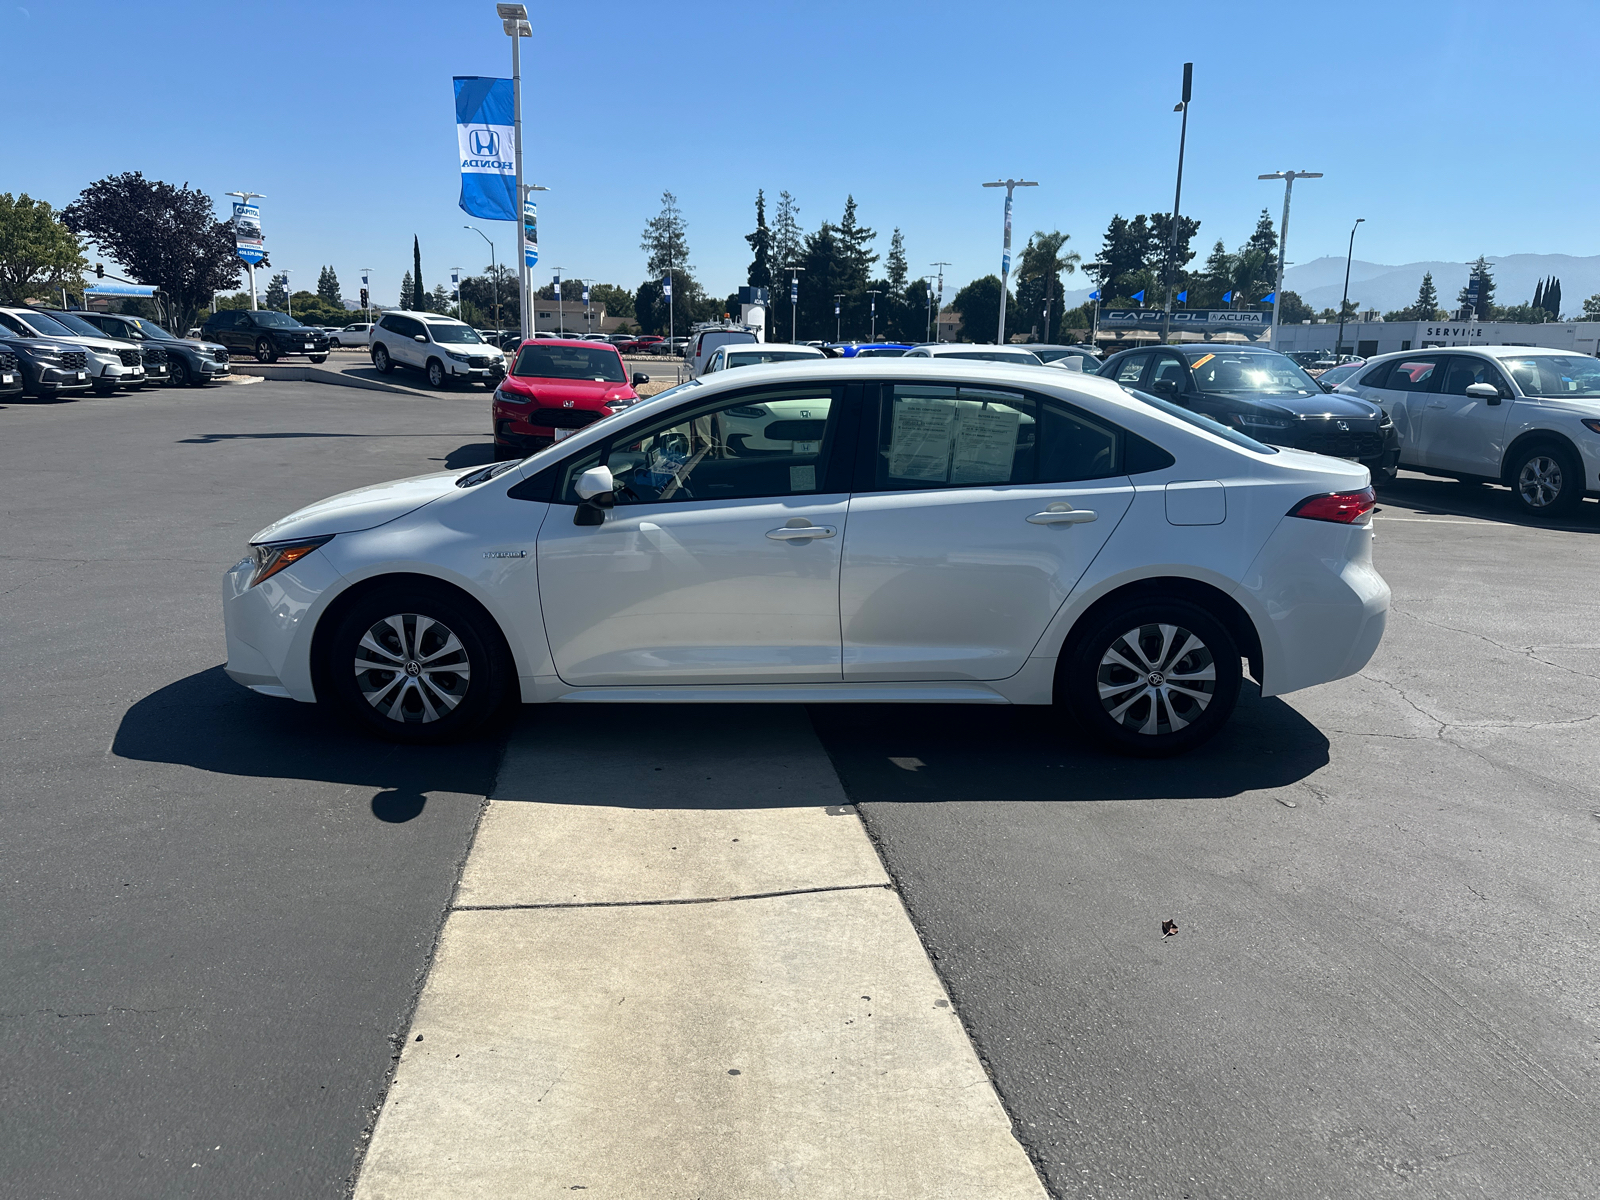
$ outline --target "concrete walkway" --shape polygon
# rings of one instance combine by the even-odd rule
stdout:
[[[694,708],[544,709],[512,739],[467,864],[355,1192],[357,1199],[545,1196],[577,1190],[618,1200],[697,1196],[703,1200],[918,1198],[1042,1200],[1045,1194],[862,826],[800,708]]]

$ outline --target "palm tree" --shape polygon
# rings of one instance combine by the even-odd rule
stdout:
[[[1018,271],[1019,287],[1025,279],[1040,279],[1044,285],[1045,314],[1043,340],[1049,342],[1051,314],[1055,298],[1055,291],[1060,275],[1074,273],[1082,260],[1078,252],[1065,250],[1065,245],[1070,239],[1070,233],[1036,231]]]

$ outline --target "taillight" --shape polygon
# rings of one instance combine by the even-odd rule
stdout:
[[[1361,522],[1376,506],[1376,496],[1371,486],[1358,491],[1343,491],[1320,494],[1309,497],[1292,508],[1287,515],[1336,523],[1353,524]]]

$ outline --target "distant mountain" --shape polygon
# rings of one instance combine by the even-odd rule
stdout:
[[[1584,298],[1600,293],[1600,256],[1581,257],[1557,254],[1521,254],[1489,257],[1496,288],[1496,302],[1502,305],[1530,303],[1538,280],[1554,275],[1562,281],[1564,316],[1574,319],[1581,314]],[[1355,260],[1351,263],[1350,298],[1363,310],[1393,311],[1413,304],[1425,272],[1431,272],[1443,308],[1453,308],[1469,274],[1466,262],[1422,261],[1394,266]],[[1339,307],[1344,281],[1345,259],[1326,257],[1287,268],[1284,285],[1316,310]],[[1091,288],[1064,293],[1064,302],[1068,309],[1086,302]]]

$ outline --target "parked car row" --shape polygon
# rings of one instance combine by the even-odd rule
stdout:
[[[0,395],[24,394],[41,400],[92,392],[105,396],[119,390],[136,391],[151,385],[198,385],[228,373],[228,354],[224,347],[176,337],[152,321],[128,315],[19,306],[0,309],[0,351],[7,363],[0,371]]]

